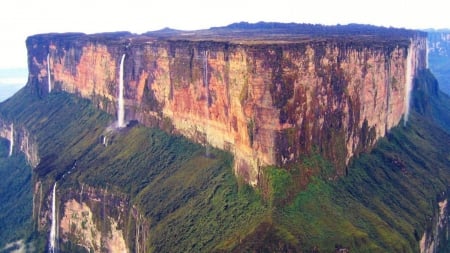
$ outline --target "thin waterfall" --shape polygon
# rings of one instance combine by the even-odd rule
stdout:
[[[50,241],[49,252],[52,253],[58,252],[57,251],[56,245],[57,235],[57,226],[56,207],[56,182],[55,182],[53,187],[52,196],[52,213],[51,222]]]
[[[208,51],[205,50],[204,53],[203,63],[204,65],[204,78],[203,82],[205,86],[206,90],[206,128],[205,132],[206,138],[205,143],[206,141],[206,148],[205,146],[206,152],[206,157],[209,157],[210,155],[210,150],[208,142],[208,132],[210,116],[209,113],[209,102],[210,96],[208,78]]]
[[[123,98],[124,92],[124,64],[125,54],[123,54],[121,59],[120,66],[119,86],[119,90],[118,107],[118,116],[117,114],[118,120],[118,127],[120,128],[124,127],[124,102]]]
[[[108,145],[108,143],[107,136],[102,136],[102,143],[106,148]]]
[[[39,197],[39,201],[42,201],[43,197],[43,188],[41,183],[39,187],[40,188]],[[39,218],[39,214],[40,214],[42,209],[42,205],[38,204],[38,212],[36,214],[38,218],[37,217],[38,222],[40,220]]]
[[[139,216],[138,216],[136,220],[136,245],[137,251],[135,252],[139,253],[140,251],[140,246],[139,241],[140,231]]]
[[[9,157],[11,157],[13,152],[14,140],[14,126],[12,122],[11,127],[10,138],[9,153]]]
[[[47,54],[47,68],[48,84],[48,92],[51,93],[52,89],[51,83],[51,79],[50,64],[50,54]]]
[[[413,42],[411,41],[409,49],[408,48],[406,63],[407,64],[406,68],[405,81],[406,81],[405,86],[405,106],[404,110],[405,114],[404,119],[404,125],[406,125],[409,116],[410,104],[413,76],[412,77],[413,60],[413,56],[412,58],[413,52]]]

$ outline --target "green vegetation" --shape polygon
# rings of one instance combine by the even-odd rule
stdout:
[[[115,196],[125,196],[130,208],[136,206],[149,231],[145,245],[149,252],[283,252],[287,251],[330,252],[346,247],[352,252],[417,252],[420,238],[425,231],[431,231],[437,211],[437,202],[448,195],[447,188],[450,177],[450,151],[448,147],[450,135],[439,126],[448,126],[449,122],[445,117],[435,120],[438,108],[448,108],[450,104],[448,97],[430,92],[431,86],[418,85],[422,89],[415,90],[415,109],[405,127],[401,124],[380,140],[372,151],[355,158],[346,170],[346,176],[336,177],[337,171],[316,148],[299,162],[284,168],[271,167],[263,168],[260,186],[253,189],[232,173],[232,155],[213,148],[206,157],[206,149],[179,136],[169,135],[163,131],[136,125],[119,130],[107,130],[115,119],[96,108],[89,101],[64,93],[53,93],[44,98],[39,98],[27,87],[0,106],[0,117],[14,122],[14,126],[27,128],[38,142],[41,162],[34,170],[34,179],[44,182],[44,192],[47,196],[54,181],[58,179],[59,195],[63,199],[80,190],[81,185],[104,189]],[[0,189],[22,189],[14,199],[22,200],[13,204],[24,206],[23,211],[31,210],[31,189],[22,185],[29,184],[31,175],[22,179],[16,175],[6,182],[14,187]],[[144,222],[134,218],[129,210],[118,227],[123,230],[131,251],[136,251],[136,224]],[[24,163],[24,158],[16,155],[7,159],[8,142],[3,140],[0,144],[0,169]],[[11,239],[25,237],[37,239],[37,249],[41,252],[45,248],[46,231],[29,235],[19,231]],[[61,246],[62,251],[84,251],[71,241]],[[93,206],[94,222],[103,225],[101,208]],[[372,130],[365,126],[363,138],[366,143],[372,141]],[[432,78],[424,72],[422,77],[415,81],[419,84],[432,82]],[[119,218],[119,210],[109,207],[108,215]],[[2,212],[10,214],[19,207],[4,206]],[[103,145],[101,136],[106,136],[108,145]],[[23,228],[32,226],[25,222]],[[102,225],[101,233],[107,232]],[[0,197],[13,196],[8,193]],[[441,243],[442,250],[447,246]],[[5,199],[10,204],[12,199]]]
[[[72,189],[79,192],[82,184],[108,190],[114,195],[127,194],[132,205],[137,206],[151,226],[147,249],[157,252],[213,251],[236,246],[241,238],[252,232],[262,219],[266,218],[267,208],[263,200],[251,187],[236,179],[232,171],[232,158],[230,154],[217,150],[211,150],[207,157],[205,147],[192,143],[182,137],[170,135],[160,130],[148,128],[139,125],[119,130],[106,130],[113,121],[112,117],[94,107],[89,101],[64,93],[53,93],[42,99],[35,97],[29,89],[23,89],[0,108],[2,118],[10,119],[14,118],[15,126],[24,125],[37,140],[42,160],[34,171],[37,180],[45,181],[44,192],[50,193],[50,188],[54,181],[58,180],[60,196],[69,196]],[[131,249],[134,250],[134,228],[126,225],[126,234],[129,239]],[[62,250],[74,250],[75,244],[62,245]],[[103,146],[100,136],[107,136],[109,145]],[[102,210],[94,207],[98,220]],[[128,224],[134,224],[134,220],[130,215]],[[70,174],[66,174],[74,165],[76,160],[76,165]],[[117,211],[111,211],[111,214],[118,216]],[[42,233],[40,238],[47,237],[46,233]]]
[[[8,243],[28,238],[29,232],[32,228],[31,223],[31,207],[32,203],[31,180],[31,168],[27,165],[23,154],[15,153],[10,157],[8,157],[9,149],[9,141],[4,139],[0,138],[0,223],[0,249]]]
[[[255,123],[253,119],[249,119],[247,123],[247,133],[249,137],[250,145],[251,146],[253,146],[254,139],[255,127]]]
[[[450,143],[448,110],[450,106],[450,98],[436,90],[437,84],[430,71],[424,71],[415,82],[414,109],[405,127],[401,124],[381,139],[370,153],[365,153],[354,159],[347,169],[347,176],[338,179],[333,177],[333,167],[318,153],[303,158],[301,163],[285,168],[266,168],[265,173],[270,185],[268,195],[273,197],[272,223],[275,230],[285,232],[278,239],[290,245],[297,245],[305,252],[331,252],[340,248],[347,248],[354,252],[417,252],[419,248],[418,242],[425,231],[430,232],[433,228],[438,210],[437,202],[448,197],[447,189],[450,178],[450,151],[447,144]],[[445,238],[442,238],[437,252],[447,252],[448,246]],[[371,141],[371,131],[364,129],[367,133],[364,141]]]
[[[450,159],[442,159],[450,154],[445,143],[449,143],[450,137],[431,123],[423,120],[414,115],[406,128],[400,127],[393,130],[386,138],[382,139],[370,154],[364,154],[353,162],[349,168],[349,175],[336,181],[331,181],[319,176],[314,178],[305,190],[299,192],[291,202],[279,207],[274,217],[282,226],[299,240],[304,249],[311,250],[317,248],[326,252],[332,252],[337,245],[361,252],[414,252],[418,250],[418,242],[414,231],[421,236],[430,225],[427,217],[433,217],[437,209],[436,196],[446,191],[450,174]]]
[[[269,167],[265,169],[265,177],[266,177],[268,182],[269,182],[268,192],[269,192],[268,200],[272,202],[276,200],[284,199],[286,197],[287,193],[287,189],[293,185],[292,178],[291,174],[288,171],[274,167]]]

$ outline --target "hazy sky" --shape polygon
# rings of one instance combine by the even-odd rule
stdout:
[[[167,0],[149,0],[145,1],[131,0],[74,0],[70,1],[62,0],[3,0],[0,4],[0,31],[1,35],[0,58],[0,68],[15,67],[26,67],[26,55],[25,40],[27,36],[39,33],[58,32],[81,32],[90,33],[112,31],[128,31],[139,33],[168,27],[187,30],[207,28],[213,26],[221,26],[236,22],[245,21],[249,22],[268,21],[305,23],[338,24],[356,23],[409,28],[450,28],[450,22],[449,13],[442,0],[415,1],[411,0],[376,0],[372,1],[356,0],[278,0],[274,1],[256,0],[187,0],[183,1]]]

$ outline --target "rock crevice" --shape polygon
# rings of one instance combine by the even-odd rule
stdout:
[[[206,39],[161,38],[150,33],[145,35],[118,34],[114,35],[55,34],[31,36],[27,40],[29,63],[29,86],[36,86],[42,95],[48,93],[48,75],[52,75],[53,91],[66,91],[90,99],[100,108],[112,114],[116,114],[119,89],[119,65],[122,55],[126,54],[124,65],[124,99],[126,120],[137,120],[145,125],[167,127],[197,142],[231,151],[235,157],[235,172],[253,186],[258,183],[259,167],[267,165],[283,166],[297,161],[314,149],[319,149],[335,166],[337,174],[343,174],[347,163],[356,154],[371,148],[377,139],[383,136],[401,121],[409,105],[407,68],[411,68],[412,75],[426,67],[426,37],[420,33],[409,33],[391,38],[367,38],[363,36],[345,37],[341,40],[321,38],[282,41],[268,40],[243,41],[236,39],[221,39],[214,42]]]

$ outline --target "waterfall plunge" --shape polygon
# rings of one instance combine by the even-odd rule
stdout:
[[[48,84],[48,91],[50,94],[52,90],[51,83],[51,79],[50,64],[50,54],[47,54],[47,68]]]
[[[123,98],[124,88],[124,64],[125,54],[123,54],[121,59],[120,66],[119,86],[118,108],[118,116],[117,114],[118,120],[118,127],[121,128],[125,126],[124,119],[124,102]]]
[[[209,122],[210,118],[209,111],[209,103],[210,95],[208,79],[208,51],[204,51],[203,64],[204,65],[203,82],[206,89],[206,127],[205,132],[206,138],[205,142],[206,148],[205,146],[206,151],[205,156],[208,157],[210,156],[210,148],[208,142],[208,138]]]
[[[11,124],[10,140],[9,153],[9,157],[11,157],[13,152],[14,140],[14,126],[15,125]]]
[[[413,42],[411,41],[409,49],[408,48],[406,63],[407,64],[406,69],[405,82],[406,80],[405,87],[405,98],[404,119],[404,125],[406,125],[409,116],[410,104],[413,76],[412,77],[413,61],[413,56],[412,58],[413,50]]]
[[[56,248],[57,232],[57,227],[56,208],[56,182],[55,182],[53,187],[52,196],[52,211],[50,237],[50,241],[49,252],[52,253],[56,252]]]
[[[107,136],[102,136],[102,143],[106,148],[108,145],[108,143]]]

